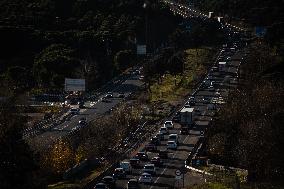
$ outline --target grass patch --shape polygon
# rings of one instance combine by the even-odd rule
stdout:
[[[207,68],[211,65],[212,59],[215,53],[215,51],[211,49],[205,48],[201,48],[199,49],[189,49],[185,50],[186,57],[185,58],[185,66],[184,73],[180,75],[174,76],[169,74],[165,74],[163,78],[161,83],[156,82],[151,85],[151,89],[150,100],[152,102],[161,101],[174,102],[182,98],[188,94],[194,86],[200,79],[200,77],[206,73]]]
[[[79,189],[83,188],[86,184],[93,180],[98,176],[106,169],[109,164],[105,164],[101,166],[90,172],[88,176],[83,179],[82,180],[78,179],[71,181],[65,181],[50,185],[48,185],[48,189]]]
[[[232,189],[220,183],[208,183],[206,184],[198,185],[191,188],[192,189]]]

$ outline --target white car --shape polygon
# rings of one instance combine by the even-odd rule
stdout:
[[[168,141],[167,145],[167,149],[175,149],[173,150],[177,149],[177,143],[174,141]]]
[[[143,169],[144,174],[145,173],[148,173],[152,175],[155,175],[156,173],[155,165],[153,164],[146,164]]]
[[[168,134],[169,132],[167,128],[168,127],[161,127],[159,132],[163,134]]]
[[[174,127],[174,125],[172,121],[165,121],[164,123],[164,127],[168,128],[169,129],[173,129]]]
[[[153,180],[151,174],[147,173],[144,173],[140,176],[139,181],[141,183],[145,183],[149,184],[153,182]]]

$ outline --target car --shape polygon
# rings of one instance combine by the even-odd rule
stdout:
[[[156,173],[156,169],[154,164],[146,164],[143,168],[143,172],[146,173],[150,173],[148,174],[155,175]]]
[[[109,189],[109,187],[104,183],[99,183],[95,185],[94,189]]]
[[[213,85],[210,85],[208,88],[209,91],[214,91],[215,89]]]
[[[148,160],[148,156],[146,152],[142,151],[141,151],[137,153],[135,157],[140,160],[143,161],[147,161]]]
[[[129,162],[128,161],[124,161],[120,162],[120,168],[122,168],[125,172],[130,173],[132,172],[132,169],[131,158]]]
[[[154,157],[151,159],[151,163],[158,167],[162,165],[162,163],[160,157]]]
[[[117,97],[120,98],[124,98],[125,96],[125,94],[123,93],[119,93]]]
[[[157,139],[158,137],[160,141],[164,140],[164,134],[160,132],[159,131],[156,135]]]
[[[139,77],[139,80],[144,80],[145,77],[142,75]]]
[[[79,108],[83,109],[84,107],[85,109],[85,105],[84,101],[80,101],[78,102]]]
[[[188,105],[195,105],[195,97],[191,96],[189,99],[188,103],[190,104]]]
[[[131,167],[136,168],[140,167],[140,162],[139,158],[133,157],[135,158],[131,158],[130,161],[129,159]]]
[[[113,94],[110,92],[108,92],[105,96],[105,98],[113,98]]]
[[[169,129],[173,129],[174,127],[174,125],[172,121],[165,121],[164,123],[164,127],[168,128]]]
[[[177,143],[174,141],[168,141],[167,145],[167,149],[171,149],[176,150],[177,148]]]
[[[218,67],[214,66],[212,67],[212,71],[218,71]]]
[[[189,134],[189,128],[186,126],[182,127],[181,126],[180,134],[185,135]]]
[[[202,102],[206,104],[210,103],[211,99],[210,97],[206,97],[206,96],[202,98]]]
[[[153,143],[149,143],[145,145],[145,150],[147,151],[151,151],[152,152],[157,151],[157,149],[156,145],[152,144]]]
[[[180,122],[180,112],[178,112],[176,113],[175,114],[173,118],[172,121],[178,123]]]
[[[102,179],[103,183],[104,183],[110,188],[115,188],[115,179],[111,176],[106,176]]]
[[[111,100],[110,100],[106,97],[102,97],[101,101],[107,103],[111,102]]]
[[[139,69],[137,69],[133,71],[133,74],[136,75],[140,75],[141,73]]]
[[[168,127],[161,127],[160,129],[160,133],[162,133],[164,135],[169,133],[168,129],[166,128]]]
[[[168,154],[167,150],[160,150],[158,154],[158,158],[159,157],[162,159],[167,159],[168,158]]]
[[[77,122],[81,125],[87,125],[87,121],[86,117],[84,117],[80,118],[81,119]]]
[[[139,184],[137,179],[132,178],[132,179],[129,180],[127,184],[127,189],[139,189]]]
[[[160,143],[160,138],[156,136],[152,137],[150,140],[150,144],[159,145]]]
[[[152,183],[153,181],[151,174],[147,173],[143,173],[139,178],[139,183],[148,184]]]
[[[70,111],[71,114],[79,114],[80,109],[76,108],[71,108]]]
[[[190,108],[191,106],[189,102],[186,102],[184,106],[184,108]]]
[[[179,138],[178,134],[170,134],[168,138],[169,141],[175,141],[177,145],[179,142]]]
[[[113,177],[113,178],[117,179],[124,178],[126,177],[126,173],[123,168],[117,168],[114,170]]]

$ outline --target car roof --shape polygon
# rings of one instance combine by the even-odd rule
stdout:
[[[175,141],[168,141],[168,143],[175,143]]]
[[[133,181],[137,182],[137,179],[133,178],[128,181],[132,181],[135,182]]]
[[[113,179],[113,177],[111,176],[106,176],[102,179],[109,179],[109,178]]]
[[[151,176],[151,174],[145,172],[141,175],[144,176]]]
[[[153,164],[147,164],[144,166],[156,166]]]
[[[168,135],[170,136],[177,136],[177,134],[173,133],[173,134]]]

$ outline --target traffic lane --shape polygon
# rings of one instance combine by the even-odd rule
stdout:
[[[143,172],[143,168],[145,164],[149,164],[151,159],[158,156],[158,152],[147,152],[148,158],[149,156],[149,161],[141,161],[139,169],[133,169],[132,174],[127,175],[127,179],[119,180],[117,182],[117,188],[121,188],[126,187],[127,183],[130,178],[135,178],[139,179],[140,176]],[[158,176],[162,175],[165,168],[169,163],[170,159],[163,159],[163,165],[159,167],[156,167],[156,175],[153,176],[153,180],[157,180]],[[162,142],[161,140],[161,144],[157,146],[158,151],[161,150],[165,150],[167,147],[168,135],[165,135],[165,138]],[[175,125],[175,128],[170,130],[169,131],[170,134],[178,134],[180,130],[180,126],[179,125]],[[140,184],[140,187],[143,188],[148,188],[152,186],[150,185]],[[187,137],[184,135],[180,135],[180,141],[185,141],[183,140]],[[172,158],[174,152],[175,151],[170,151],[169,154]],[[127,161],[129,161],[129,159],[124,160]],[[148,140],[147,142],[144,144],[147,144]]]
[[[53,128],[49,131],[47,131],[37,136],[32,139],[34,142],[36,147],[37,146],[48,146],[54,142],[59,138],[68,134],[73,129],[77,126],[78,126],[79,119],[82,117],[87,117],[88,122],[89,121],[95,119],[97,116],[97,114],[103,114],[107,112],[107,111],[115,106],[124,99],[120,98],[122,99],[117,98],[113,98],[110,103],[106,103],[99,101],[91,108],[89,108],[79,111],[83,114],[76,115],[71,117],[70,121],[66,121],[63,123]],[[124,92],[128,89],[129,85],[128,86],[129,83],[135,85],[141,86],[143,82],[130,78],[130,79],[123,82],[127,85],[126,87],[123,83],[121,86],[121,91]],[[127,96],[131,94],[131,92],[126,92],[124,96]]]
[[[193,149],[198,140],[198,137],[194,135],[181,135],[183,140],[179,145],[177,149],[178,150],[169,150],[172,152],[172,156],[169,159],[165,164],[165,167],[162,172],[154,182],[150,188],[174,188],[175,184],[175,171],[178,169],[182,169],[185,165],[185,161]]]

